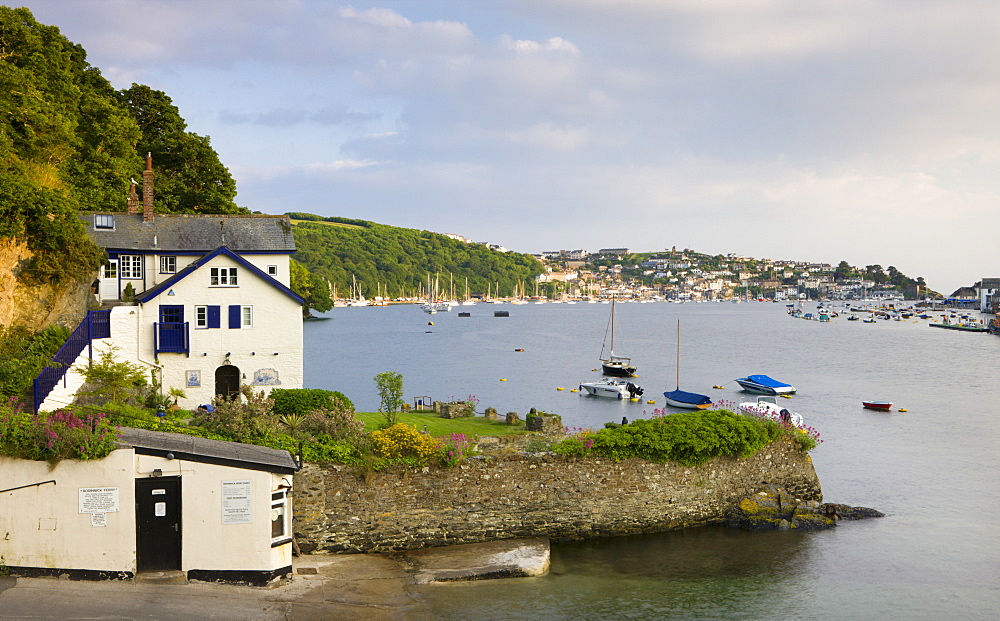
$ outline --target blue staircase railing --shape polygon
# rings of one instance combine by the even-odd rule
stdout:
[[[93,359],[92,340],[110,337],[110,310],[103,311],[89,311],[87,315],[53,357],[51,362],[35,379],[33,383],[33,410],[36,414],[39,408],[55,386],[61,381],[65,382],[66,374],[85,348],[88,348],[88,358]]]

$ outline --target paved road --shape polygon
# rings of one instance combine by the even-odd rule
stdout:
[[[294,579],[272,587],[259,588],[197,582],[182,584],[161,584],[138,581],[74,581],[65,579],[0,577],[0,620],[55,620],[104,621],[137,620],[188,621],[207,619],[282,621],[334,621],[363,619],[367,621],[421,621],[441,618],[423,605],[417,594],[419,584],[436,581],[514,575],[540,575],[548,571],[549,551],[548,540],[512,540],[423,550],[399,555],[307,555],[294,558]]]
[[[0,620],[138,620],[189,621],[202,619],[291,620],[297,621],[354,619],[379,620],[419,620],[433,618],[408,591],[413,582],[398,563],[383,557],[354,555],[326,557],[300,557],[296,562],[298,572],[316,569],[316,574],[297,574],[292,581],[269,589],[194,582],[187,584],[151,584],[127,581],[75,581],[52,578],[0,578]]]

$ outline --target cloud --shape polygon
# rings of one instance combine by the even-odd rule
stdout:
[[[297,125],[329,125],[358,124],[379,119],[382,114],[376,113],[361,113],[349,111],[344,104],[332,104],[315,110],[280,108],[257,112],[234,111],[226,109],[219,112],[219,121],[225,124],[238,125],[256,125],[276,127],[287,127]]]

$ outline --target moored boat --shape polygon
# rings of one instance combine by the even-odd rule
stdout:
[[[786,422],[800,428],[804,427],[804,421],[801,415],[790,411],[777,404],[775,396],[759,396],[755,402],[745,402],[741,403],[736,407],[739,411],[745,414]]]
[[[890,411],[892,406],[892,402],[883,401],[870,400],[866,401],[863,401],[863,407],[867,409],[877,410],[882,411]]]
[[[713,404],[711,400],[708,396],[679,390],[680,368],[680,321],[678,318],[677,323],[677,345],[676,370],[676,387],[674,391],[666,391],[663,393],[667,404],[673,407],[688,409],[709,409]]]
[[[708,396],[695,393],[686,392],[676,388],[674,391],[663,392],[666,403],[673,407],[688,409],[709,409],[713,404],[711,400]]]
[[[615,311],[615,298],[611,299],[611,312],[609,320],[610,340],[609,354],[607,358],[603,358],[603,345],[601,359],[602,367],[602,371],[604,375],[616,377],[632,377],[636,371],[636,367],[632,365],[629,357],[617,355],[614,351],[615,343],[615,328],[616,324]]]
[[[766,375],[760,374],[755,374],[734,380],[746,391],[766,395],[791,394],[796,392],[795,387],[789,384],[774,379]]]
[[[584,382],[579,385],[579,390],[587,395],[602,397],[609,397],[619,399],[626,399],[637,398],[643,394],[643,388],[625,380],[608,378],[602,378],[593,382]]]

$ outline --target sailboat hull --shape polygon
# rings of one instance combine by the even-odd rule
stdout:
[[[615,377],[630,377],[634,376],[637,367],[614,363],[602,363],[602,371],[604,375]]]
[[[665,401],[669,405],[673,407],[688,409],[707,409],[713,406],[711,399],[707,396],[680,390],[664,392]]]

